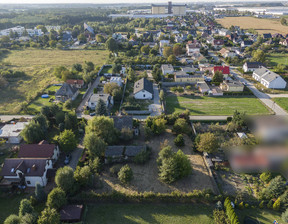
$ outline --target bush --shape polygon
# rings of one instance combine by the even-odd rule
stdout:
[[[185,144],[184,139],[182,134],[179,134],[174,140],[175,145],[179,147],[186,145]]]
[[[133,178],[133,172],[129,165],[127,164],[123,166],[120,170],[118,174],[118,179],[124,184],[126,184],[130,182]]]
[[[280,197],[274,202],[273,206],[273,210],[279,211],[277,210],[279,210],[281,205],[280,201]]]
[[[54,188],[48,195],[48,196],[47,200],[46,205],[51,208],[59,209],[64,205],[66,204],[66,195],[64,191],[61,188],[57,187],[58,188]]]
[[[272,199],[268,202],[267,207],[267,208],[271,209],[273,206],[273,200]]]
[[[269,184],[269,182],[272,178],[272,174],[269,172],[263,172],[260,176],[260,178],[263,182],[267,184],[268,182]]]
[[[138,154],[134,157],[133,161],[137,164],[143,164],[147,161],[149,160],[151,152],[151,148],[147,147],[146,150],[143,150]]]
[[[223,210],[219,210],[215,209],[213,212],[213,216],[214,222],[216,224],[228,224],[229,222],[230,221],[226,218],[228,217],[226,216],[224,211]]]
[[[117,176],[119,171],[120,171],[121,167],[121,165],[117,164],[113,166],[109,169],[109,171],[111,176]]]
[[[177,134],[182,134],[180,133],[189,134],[190,130],[189,124],[188,124],[184,118],[178,118],[175,122],[175,123],[172,130],[174,132]]]
[[[242,202],[244,201],[240,202],[238,207],[240,208],[238,209],[243,209],[244,207],[244,203]]]
[[[287,223],[288,221],[288,209],[287,209],[282,213],[281,217],[283,221]]]
[[[20,224],[20,220],[21,220],[17,215],[13,214],[9,216],[5,219],[4,224]]]
[[[262,209],[264,208],[264,201],[261,201],[259,205],[259,208]]]

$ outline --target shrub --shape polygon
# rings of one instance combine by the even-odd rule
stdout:
[[[180,133],[188,134],[190,130],[189,124],[188,124],[184,118],[178,118],[175,122],[175,123],[172,130],[177,134],[182,134]]]
[[[17,215],[13,214],[9,216],[5,219],[4,224],[20,224],[20,219]]]
[[[264,208],[264,201],[261,201],[259,205],[259,208],[262,209]]]
[[[268,202],[267,207],[267,208],[271,209],[273,206],[273,200],[272,199]]]
[[[214,222],[216,224],[228,224],[229,222],[230,221],[226,218],[228,217],[226,216],[224,211],[223,210],[219,210],[215,209],[213,212],[213,216]]]
[[[57,187],[58,188],[54,188],[48,195],[46,205],[51,208],[59,209],[64,205],[66,204],[66,195],[64,191],[61,188]]]
[[[181,134],[177,135],[177,136],[174,140],[175,145],[179,147],[186,145],[185,144],[184,139],[182,134]]]
[[[137,164],[143,164],[147,161],[149,160],[151,152],[151,150],[148,146],[146,149],[147,150],[143,150],[138,154],[134,157],[133,161]]]
[[[244,208],[244,204],[243,201],[239,203],[239,209],[243,209]]]
[[[278,211],[280,208],[281,204],[280,200],[280,196],[274,203],[273,206],[273,210],[274,210]]]
[[[109,169],[109,171],[111,176],[117,176],[117,175],[121,168],[121,165],[117,164],[113,166]]]
[[[282,213],[281,217],[283,221],[287,223],[288,221],[288,209],[287,209]]]
[[[129,165],[127,164],[123,166],[120,170],[118,174],[118,179],[124,184],[126,184],[130,182],[133,178],[133,172]]]
[[[22,217],[26,215],[26,214],[30,214],[34,212],[34,210],[32,206],[30,201],[28,199],[24,199],[22,200],[21,200],[19,208],[19,217]]]
[[[260,176],[260,178],[263,182],[267,184],[268,182],[269,184],[269,182],[272,178],[272,176],[270,172],[263,172]]]

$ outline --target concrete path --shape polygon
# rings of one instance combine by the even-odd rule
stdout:
[[[285,110],[284,110],[272,100],[271,99],[269,95],[264,93],[260,91],[254,86],[252,82],[249,81],[242,77],[236,69],[232,67],[230,67],[231,73],[233,76],[241,82],[243,82],[247,83],[247,87],[252,91],[254,95],[258,98],[268,107],[273,111],[274,111],[275,115],[283,115],[287,116],[288,114]]]
[[[194,115],[196,116],[192,115],[188,118],[193,121],[193,120],[200,121],[206,120],[217,121],[224,121],[228,118],[226,117],[233,117],[231,116],[203,116],[199,115],[201,116]]]
[[[152,116],[157,116],[161,115],[162,111],[160,100],[159,94],[159,90],[157,84],[153,84],[154,97],[153,102],[154,100],[153,104],[149,105],[149,111],[151,111],[153,112],[149,115]]]
[[[74,169],[75,170],[77,166],[79,160],[81,156],[83,151],[83,147],[82,145],[78,145],[77,149],[75,149],[71,154],[71,158],[72,156],[70,163],[67,165]]]
[[[266,94],[271,98],[288,98],[288,94]]]
[[[21,119],[19,118],[31,119],[35,116],[33,115],[0,115],[0,120],[5,122],[9,121],[13,119]]]

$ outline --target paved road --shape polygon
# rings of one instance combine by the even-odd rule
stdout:
[[[288,98],[288,94],[266,94],[271,98]]]
[[[258,98],[268,107],[273,111],[274,111],[275,115],[288,115],[288,113],[284,110],[272,100],[271,99],[269,95],[262,92],[257,89],[253,84],[253,83],[243,78],[235,68],[236,67],[230,67],[232,75],[241,82],[243,82],[247,83],[247,87],[252,91],[254,95]]]
[[[18,119],[22,118],[31,119],[35,116],[33,115],[0,115],[0,120],[5,122],[9,121],[13,119]]]
[[[203,120],[219,121],[223,121],[227,119],[227,117],[230,117],[228,116],[200,116],[202,115],[198,116],[192,116],[192,114],[189,118],[191,119],[189,120],[197,120],[195,121],[200,120],[198,121]]]
[[[81,102],[76,111],[77,111],[77,116],[80,117],[81,117],[83,110],[83,108],[88,100],[89,100],[90,97],[93,93],[95,87],[96,89],[100,82],[100,76],[98,76],[91,86],[88,92],[84,98]]]
[[[149,111],[151,111],[153,112],[149,115],[152,116],[156,116],[161,115],[162,111],[160,100],[159,94],[159,90],[157,85],[155,84],[153,84],[154,97],[153,100],[154,101],[153,104],[149,105]]]

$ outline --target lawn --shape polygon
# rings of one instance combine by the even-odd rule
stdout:
[[[86,223],[91,224],[95,223],[110,224],[110,223],[117,224],[137,224],[146,224],[155,223],[159,224],[174,223],[189,224],[193,223],[202,224],[206,224],[213,223],[212,217],[213,211],[212,207],[199,204],[155,204],[119,204],[115,203],[111,204],[105,204],[107,203],[89,206],[86,218]]]
[[[6,196],[4,196],[0,195],[0,223],[3,223],[6,218],[10,215],[13,214],[17,214],[18,216],[20,201],[26,196],[22,195]]]
[[[232,97],[228,96],[212,97],[202,96],[204,97],[186,96],[167,96],[166,99],[166,109],[168,113],[178,112],[182,112],[188,109],[192,115],[233,115],[234,111],[237,110],[241,112],[245,112],[249,115],[270,114],[269,110],[256,98],[251,96],[242,96]]]
[[[281,107],[288,112],[288,98],[273,98],[274,101]]]
[[[249,29],[251,28],[256,30],[259,34],[268,33],[273,33],[271,34],[278,33],[285,34],[285,36],[288,32],[288,26],[285,26],[281,24],[279,19],[263,19],[251,17],[225,17],[225,18],[215,20],[219,23],[224,27],[227,28],[231,27],[232,25],[236,26],[240,26],[240,28],[245,29]]]
[[[288,54],[274,53],[270,54],[269,54],[268,58],[270,61],[270,65],[273,66],[277,66],[279,64],[288,65]]]
[[[102,70],[100,74],[101,75],[105,75],[103,74],[108,73],[112,74],[112,66],[105,66]]]
[[[277,211],[262,209],[253,209],[249,208],[249,209],[240,210],[236,210],[236,212],[239,218],[240,223],[243,223],[244,218],[247,216],[259,221],[259,223],[264,224],[272,224],[274,220],[277,220],[279,224],[283,224],[284,223],[281,218],[281,213],[277,212]]]
[[[23,78],[19,78],[10,83],[8,87],[0,90],[0,114],[17,114],[20,110],[20,105],[22,102],[29,101],[35,97],[39,91],[43,90],[52,84],[60,82],[53,75],[53,69],[58,66],[65,66],[69,68],[76,63],[84,64],[85,61],[92,61],[97,67],[97,65],[101,66],[106,60],[109,52],[105,50],[52,50],[30,49],[23,50],[14,50],[7,54],[5,58],[1,61],[9,65],[9,69],[24,71],[27,75]]]

